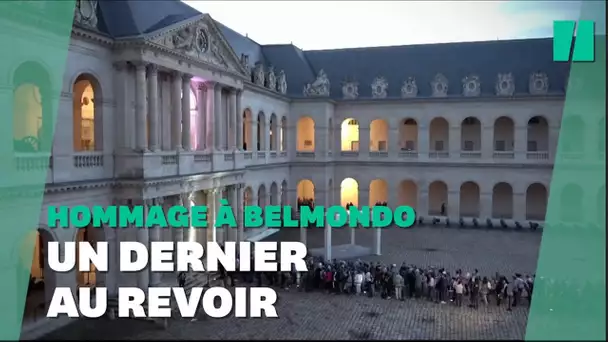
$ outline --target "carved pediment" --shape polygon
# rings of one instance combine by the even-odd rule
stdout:
[[[98,19],[97,14],[98,0],[77,0],[75,5],[74,12],[74,22],[83,26],[90,28],[97,29]]]
[[[248,61],[248,57],[244,57],[238,58],[232,49],[225,40],[212,19],[207,15],[202,18],[186,25],[175,29],[166,33],[159,37],[152,39],[151,42],[159,45],[191,58],[225,69],[229,71],[236,72],[249,77],[249,73],[246,68],[243,62]]]

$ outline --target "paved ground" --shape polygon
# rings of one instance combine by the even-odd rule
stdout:
[[[280,292],[277,309],[280,319],[206,319],[196,322],[185,320],[172,321],[167,331],[163,330],[150,323],[131,320],[86,320],[75,323],[46,336],[45,340],[66,339],[72,340],[107,339],[215,339],[219,340],[238,339],[272,340],[279,339],[342,339],[346,340],[369,339],[523,339],[528,309],[519,307],[511,313],[494,306],[481,308],[477,311],[466,307],[458,308],[448,305],[434,304],[419,300],[398,301],[340,296],[312,293]],[[465,269],[478,268],[482,273],[489,274],[497,271],[508,273],[518,271],[522,273],[534,272],[541,235],[539,233],[492,231],[451,228],[413,228],[409,229],[390,229],[383,232],[383,256],[367,258],[400,264],[404,260],[419,265],[441,265],[451,269],[459,267]],[[309,233],[309,246],[322,247],[323,235],[322,229]],[[272,239],[294,240],[299,238],[298,230],[284,230]],[[349,242],[348,230],[334,233],[333,242],[337,245]],[[371,246],[373,232],[363,231],[357,234],[362,245]]]

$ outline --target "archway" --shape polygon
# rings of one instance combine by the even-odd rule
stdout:
[[[449,153],[449,124],[447,120],[441,117],[437,117],[432,120],[429,128],[430,132],[429,143],[429,151],[434,152],[444,152]]]
[[[287,136],[286,138],[287,130],[287,119],[284,115],[281,119],[280,134],[280,141],[279,145],[280,147],[280,151],[283,152],[287,150]]]
[[[546,213],[547,207],[548,197],[548,193],[546,188],[543,184],[537,183],[529,185],[526,191],[526,220],[544,221]]]
[[[461,123],[461,151],[481,151],[482,146],[481,141],[481,122],[477,118],[473,117],[466,117]]]
[[[469,181],[462,184],[460,188],[460,217],[468,217],[479,218],[480,214],[480,189],[478,185],[474,182]]]
[[[341,125],[341,151],[359,151],[359,123],[356,119],[348,118],[343,121]]]
[[[264,184],[261,184],[258,189],[258,206],[262,207],[260,208],[265,208],[265,207],[267,204],[267,196],[266,189]]]
[[[527,128],[527,152],[549,152],[549,130],[548,121],[544,117],[540,116],[534,116],[528,121]]]
[[[370,151],[374,152],[383,151],[388,151],[389,133],[389,126],[386,120],[376,119],[371,122],[370,127]]]
[[[340,189],[340,200],[341,206],[346,207],[350,203],[357,207],[359,206],[358,199],[359,201],[358,183],[355,179],[351,178],[346,178],[341,182]]]
[[[375,179],[370,182],[369,195],[369,206],[372,207],[379,203],[388,203],[388,191],[389,193],[388,183],[383,179]]]
[[[439,181],[433,181],[429,186],[428,196],[429,202],[429,215],[436,215],[447,216],[448,212],[448,188],[445,182]]]
[[[510,184],[504,182],[500,182],[494,186],[492,196],[492,217],[502,219],[513,219],[513,190]]]
[[[334,131],[333,122],[332,118],[329,118],[328,123],[328,151],[330,151],[331,152],[335,143],[334,140]]]
[[[562,190],[560,196],[560,221],[567,223],[581,222],[584,218],[585,213],[583,210],[583,190],[579,185],[570,183],[565,186]]]
[[[580,116],[576,115],[577,116],[569,116],[565,117],[562,123],[560,134],[560,145],[563,149],[563,152],[572,153],[583,153],[585,149],[585,125],[583,120]]]
[[[53,111],[50,94],[51,86],[49,75],[45,69],[37,63],[33,62],[25,62],[18,67],[15,72],[13,78],[13,146],[14,152],[22,153],[41,152],[50,152],[50,148],[52,143]]]
[[[301,205],[309,205],[314,204],[315,198],[315,188],[314,184],[311,180],[307,179],[302,179],[304,180],[299,181],[297,185],[297,199],[298,210]]]
[[[198,136],[203,132],[199,132],[198,125],[199,118],[198,111],[198,99],[194,90],[191,85],[189,90],[190,112],[190,136],[191,148],[194,150],[198,150],[202,148],[199,145],[199,141]],[[147,123],[147,138],[149,142],[150,136],[150,121],[148,118]],[[233,127],[229,127],[227,130],[229,135],[229,139],[231,139],[234,133]],[[157,127],[157,137],[162,136],[161,131],[161,127],[160,123]],[[227,122],[228,126],[232,124],[229,119]],[[158,142],[161,140],[157,138]]]
[[[21,246],[19,258],[22,260],[29,260],[33,245],[33,257],[31,262],[30,275],[27,284],[21,284],[18,286],[27,286],[27,290],[26,301],[23,314],[24,323],[33,322],[46,316],[47,308],[51,301],[56,284],[56,274],[48,265],[47,251],[48,242],[55,241],[52,234],[47,230],[39,229],[36,231],[32,231],[26,238]],[[17,277],[19,280],[23,277]]]
[[[309,117],[301,117],[297,123],[297,144],[296,148],[298,152],[315,152],[315,123],[313,119]]]
[[[514,146],[514,123],[512,119],[508,117],[502,116],[497,119],[494,124],[494,151],[499,152],[513,152]]]
[[[415,209],[417,208],[418,200],[418,191],[417,184],[411,180],[402,180],[399,185],[398,196],[399,206],[409,206]]]
[[[252,141],[252,113],[250,109],[246,109],[243,113],[242,128],[243,146],[242,147],[244,151],[249,151],[253,150]]]
[[[402,120],[399,126],[399,138],[400,150],[405,151],[418,151],[418,126],[416,120],[409,118],[405,118],[407,119]]]
[[[265,116],[263,112],[258,113],[257,122],[257,151],[265,151],[266,149],[266,121]]]
[[[84,74],[78,77],[73,85],[73,146],[75,152],[87,151],[102,150],[101,137],[102,127],[101,117],[100,113],[102,108],[101,103],[102,101],[99,83],[92,75]]]
[[[278,205],[279,195],[278,190],[279,192],[276,182],[272,182],[270,189],[270,205]]]
[[[103,237],[99,235],[104,231],[101,229],[94,228],[90,226],[86,228],[78,229],[75,240],[77,247],[77,254],[79,242],[88,242],[95,250],[97,241],[104,241]],[[90,267],[90,271],[86,272],[76,271],[76,283],[78,287],[95,287],[98,280],[98,276],[96,268],[95,270],[95,265],[91,264]]]
[[[273,151],[277,151],[278,149],[278,144],[279,136],[277,126],[278,126],[277,119],[276,115],[273,112],[270,117],[270,133],[269,131],[270,139],[270,150]]]
[[[287,183],[284,179],[283,182],[281,184],[280,192],[280,196],[281,206],[285,206],[288,204],[287,191]]]

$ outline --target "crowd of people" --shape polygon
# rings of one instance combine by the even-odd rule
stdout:
[[[286,290],[311,291],[322,291],[334,294],[379,297],[388,300],[393,298],[397,300],[413,299],[426,300],[440,304],[450,303],[457,306],[467,305],[476,310],[481,305],[490,305],[505,306],[508,311],[517,306],[530,303],[534,286],[534,275],[524,275],[517,273],[509,277],[497,273],[492,276],[481,275],[476,269],[472,272],[465,272],[459,269],[452,272],[440,267],[419,267],[404,263],[400,266],[360,261],[346,261],[340,260],[326,261],[320,258],[309,257],[307,261],[308,265],[308,272],[268,272],[264,273],[254,272],[228,272],[220,269],[220,276],[226,287],[234,286],[236,282],[253,285],[278,287]]]
[[[297,201],[297,208],[299,212],[300,210],[300,208],[304,206],[308,206],[310,209],[314,209],[314,199],[308,198],[298,198]]]

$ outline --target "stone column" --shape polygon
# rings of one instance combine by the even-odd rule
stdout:
[[[150,122],[149,135],[149,147],[151,151],[159,151],[159,127],[158,98],[159,94],[158,85],[158,71],[156,65],[151,64],[149,67],[148,76],[148,114]]]
[[[389,125],[388,140],[387,144],[388,152],[391,157],[395,157],[398,156],[400,150],[399,131],[399,119],[392,120],[388,120]]]
[[[138,151],[143,152],[147,151],[148,147],[147,140],[147,95],[146,72],[146,64],[142,63],[138,63],[136,66],[136,127],[136,146]]]
[[[446,209],[447,212],[446,215],[450,220],[452,224],[457,223],[460,217],[460,194],[459,189],[453,190],[448,188],[448,200],[446,204],[447,208]]]
[[[191,151],[191,121],[190,104],[191,98],[190,100],[191,89],[190,84],[192,76],[193,75],[185,74],[182,77],[182,87],[181,110],[181,114],[182,146],[185,151]]]
[[[206,125],[207,117],[206,92],[206,88],[202,83],[197,86],[198,107],[197,134],[197,142],[198,150],[204,150],[206,147],[206,138],[207,132]]]
[[[248,146],[248,151],[253,152],[255,155],[258,150],[257,145],[258,147],[258,138],[257,129],[258,131],[257,125],[258,127],[257,121],[257,117],[254,117],[254,115],[251,115],[250,121],[250,125],[251,133],[250,132],[251,138],[251,146]]]
[[[526,159],[527,153],[527,125],[520,126],[522,125],[515,125],[514,130],[514,158],[521,161]]]
[[[375,230],[374,233],[374,243],[373,254],[379,256],[381,255],[381,250],[382,242],[381,238],[382,228],[372,228]]]
[[[162,241],[161,236],[161,227],[157,225],[149,228],[149,237],[150,243],[155,242]],[[154,272],[150,269],[150,278],[149,283],[151,287],[158,286],[161,284],[162,277],[162,273],[158,272]],[[153,200],[148,200],[148,205],[155,206],[162,205],[162,199],[155,199]]]
[[[458,125],[449,127],[449,148],[450,158],[460,158],[460,154],[462,145],[461,138],[461,128],[458,123]]]
[[[549,142],[548,140],[549,146],[548,144],[549,158],[551,160],[555,160],[558,150],[558,143],[560,127],[558,126],[549,125]],[[584,144],[584,140],[580,144]],[[586,146],[582,146],[583,148]]]
[[[137,286],[145,292],[147,292],[148,288],[150,284],[150,271],[148,266],[141,271],[137,273]],[[138,242],[144,244],[148,249],[150,240],[149,231],[147,228],[134,228],[137,229],[136,236]],[[144,217],[147,213],[148,207],[146,202],[142,202],[144,209]]]
[[[183,206],[190,212],[192,205],[193,197],[191,193],[183,193],[185,194],[181,194],[181,201]],[[192,242],[196,241],[196,230],[194,230],[190,224],[184,234],[184,238],[182,238],[186,241]]]
[[[492,123],[488,123],[488,127],[482,124],[481,135],[481,155],[484,160],[490,160],[493,158],[494,148],[494,127]]]
[[[513,219],[520,222],[523,225],[526,218],[526,196],[525,192],[518,191],[514,191],[513,196]]]
[[[172,115],[171,131],[172,139],[172,149],[178,151],[182,149],[181,125],[182,125],[181,119],[182,113],[182,104],[181,100],[182,92],[182,77],[180,72],[174,71],[172,75],[171,93]]]
[[[242,91],[238,90],[236,94],[236,111],[235,115],[236,119],[236,145],[237,149],[242,150],[243,148],[243,124],[242,101]]]
[[[226,148],[226,144],[224,143],[226,140],[226,129],[224,123],[224,117],[222,114],[223,110],[222,105],[222,86],[219,84],[215,84],[214,95],[214,120],[216,123],[216,134],[215,139],[216,143],[215,145],[216,149],[224,151]]]
[[[364,128],[360,123],[359,130],[359,154],[361,155],[365,155],[365,156],[369,155],[370,147],[370,129],[369,125],[371,125],[367,122],[366,121],[366,125]]]
[[[480,200],[479,204],[480,206],[479,211],[479,215],[478,219],[480,222],[484,222],[488,218],[493,218],[492,211],[492,193],[485,192],[481,192],[480,195]]]
[[[118,134],[117,146],[125,150],[131,150],[134,148],[133,139],[133,111],[131,105],[131,100],[129,96],[131,92],[129,88],[129,65],[125,62],[117,62],[114,65],[118,73],[116,88],[117,104],[115,122],[116,131]],[[11,103],[13,94],[11,90],[10,95],[10,101],[5,103]],[[11,143],[7,143],[6,146],[12,146]],[[9,129],[12,131],[12,127]],[[10,135],[12,138],[12,133]]]
[[[210,151],[216,149],[218,145],[216,143],[217,135],[220,133],[217,133],[217,126],[215,113],[216,101],[215,103],[216,97],[215,95],[216,91],[215,83],[211,82],[207,82],[204,84],[206,91],[206,131],[205,144],[206,150]]]
[[[237,186],[233,185],[227,189],[228,193],[228,200],[233,213],[235,215],[235,219],[237,219],[238,207]],[[227,237],[226,241],[237,241],[237,229],[238,225],[235,227],[226,227],[227,233]],[[236,223],[238,224],[238,219]]]
[[[174,243],[180,242],[184,241],[184,228],[177,228],[171,227],[172,233],[172,238]],[[169,204],[168,202],[166,206],[165,205],[165,209],[168,210],[172,206],[183,205],[182,199],[180,195],[175,195],[168,199]],[[173,254],[174,256],[174,260],[176,260],[176,252],[175,250]]]
[[[230,138],[230,149],[234,151],[238,148],[237,141],[237,136],[239,129],[237,123],[237,100],[238,98],[236,89],[232,89],[229,96],[229,119],[231,128],[232,132],[229,136]]]
[[[236,214],[237,224],[237,232],[236,241],[239,242],[244,241],[244,214],[243,216],[244,208],[244,202],[243,193],[244,189],[243,184],[238,184],[235,189],[236,193],[236,198],[237,210]]]

